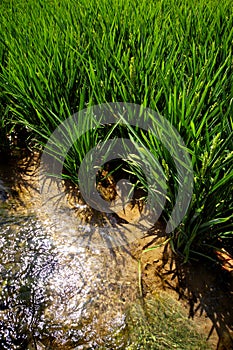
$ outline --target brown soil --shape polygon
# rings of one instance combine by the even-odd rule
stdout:
[[[222,268],[220,264],[203,261],[191,261],[183,266],[179,258],[173,253],[168,245],[156,248],[143,254],[141,253],[147,248],[152,247],[165,239],[161,237],[163,231],[159,227],[154,236],[148,236],[137,242],[134,247],[134,255],[141,260],[142,272],[141,282],[143,296],[163,290],[171,293],[174,297],[179,299],[187,313],[187,317],[192,318],[195,324],[206,337],[211,349],[233,349],[233,340],[232,336],[233,324],[233,270],[229,271]]]
[[[133,256],[141,262],[141,276],[140,280],[142,297],[144,297],[163,290],[178,298],[183,306],[187,313],[187,317],[191,318],[200,332],[206,335],[210,348],[220,350],[229,350],[233,349],[233,257],[226,252],[216,252],[216,262],[205,260],[207,259],[191,260],[185,264],[182,263],[183,260],[176,254],[172,252],[169,244],[163,244],[167,239],[164,226],[158,223],[153,229],[145,233],[141,239],[135,241],[131,249]],[[120,212],[118,212],[118,216],[128,222],[135,222],[140,215],[142,209],[139,201],[135,201],[133,205],[128,205]],[[109,192],[111,196],[114,192],[114,179],[109,176]],[[108,187],[104,186],[105,197],[108,198]],[[154,249],[144,252],[146,249],[154,247]],[[102,193],[101,184],[99,184],[101,194]]]
[[[144,297],[150,294],[165,290],[175,298],[180,300],[181,304],[187,313],[187,317],[191,318],[200,331],[205,334],[210,347],[210,349],[227,350],[233,349],[233,258],[227,253],[220,253],[216,254],[216,262],[212,262],[202,259],[197,261],[193,260],[183,265],[180,257],[172,252],[168,244],[164,245],[162,244],[166,239],[163,224],[158,224],[149,232],[144,232],[144,237],[135,241],[131,246],[131,251],[134,258],[141,261],[141,291]],[[142,209],[139,200],[132,205],[127,205],[122,211],[117,213],[118,220],[124,220],[127,222],[133,222],[137,220]],[[106,184],[101,189],[101,184],[98,184],[98,188],[104,198],[111,200],[116,198],[117,194],[115,189],[114,179],[110,178],[106,181],[109,183],[109,192]],[[37,157],[19,162],[20,167],[29,178],[32,179],[32,169],[38,161]],[[21,173],[17,171],[13,174],[4,174],[5,178],[12,176],[18,179],[16,189],[11,193],[20,201],[19,193],[24,185],[21,177],[16,174]],[[93,211],[88,210],[77,210],[77,212],[84,220],[89,221],[93,218]],[[76,203],[83,203],[78,193],[78,189],[73,189],[76,196]],[[153,247],[161,243],[161,246],[149,251],[144,252],[145,249]],[[35,184],[30,180],[31,186],[35,188]],[[71,201],[71,206],[75,203]]]

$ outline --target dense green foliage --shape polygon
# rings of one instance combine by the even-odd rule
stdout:
[[[172,245],[188,259],[191,251],[206,253],[206,247],[218,244],[223,239],[232,240],[232,144],[233,80],[232,76],[233,20],[231,0],[183,1],[153,1],[105,0],[101,2],[96,0],[36,1],[3,0],[1,4],[0,86],[1,136],[6,144],[10,139],[4,136],[12,129],[25,128],[29,138],[34,138],[43,145],[57,125],[73,113],[91,105],[106,102],[122,101],[141,104],[159,112],[169,120],[181,135],[191,156],[194,173],[194,194],[187,214],[182,223],[173,234]],[[177,181],[169,155],[152,135],[139,130],[135,132],[129,128],[128,132],[139,144],[158,156],[167,175],[168,186],[166,218],[174,205]],[[99,128],[84,136],[72,150],[72,155],[68,155],[66,163],[66,174],[75,182],[77,170],[85,154],[99,141],[113,135]],[[147,184],[141,175],[141,167],[130,160],[131,171],[140,178],[140,183],[146,188]],[[153,166],[148,158],[149,167]]]

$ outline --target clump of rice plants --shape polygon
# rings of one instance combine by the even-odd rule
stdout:
[[[55,128],[72,114],[95,104],[120,101],[129,102],[149,107],[164,116],[177,130],[183,139],[191,158],[194,172],[194,189],[190,207],[183,221],[172,234],[171,243],[175,251],[179,251],[187,261],[192,253],[207,254],[207,247],[221,245],[223,241],[232,242],[232,114],[233,110],[232,71],[233,14],[230,0],[224,1],[209,0],[196,2],[163,0],[155,3],[151,0],[137,1],[97,1],[51,0],[46,2],[33,0],[25,1],[13,0],[9,2],[4,0],[1,4],[0,27],[1,32],[0,63],[1,109],[8,112],[1,125],[4,136],[6,123],[15,129],[23,127],[36,142],[44,146]],[[167,221],[175,203],[178,184],[176,171],[167,150],[149,133],[139,129],[132,131],[129,127],[128,136],[152,153],[158,158],[167,177],[167,201],[163,216]],[[77,182],[77,172],[85,154],[99,142],[120,134],[101,127],[88,133],[76,142],[66,158],[64,178]],[[147,193],[148,185],[141,174],[141,168],[131,159],[128,165]],[[154,164],[148,159],[148,165],[153,168]]]

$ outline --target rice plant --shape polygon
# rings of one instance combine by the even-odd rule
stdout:
[[[38,144],[44,145],[58,125],[72,114],[95,104],[120,101],[135,103],[153,109],[165,117],[179,132],[190,155],[194,172],[194,189],[191,204],[183,221],[172,235],[171,243],[175,251],[180,251],[186,261],[194,251],[199,254],[206,254],[207,247],[221,245],[223,240],[232,241],[232,114],[233,110],[232,69],[233,18],[230,0],[225,1],[210,0],[197,2],[160,0],[155,3],[150,0],[139,1],[119,0],[103,1],[65,0],[35,1],[3,0],[1,4],[0,23],[1,36],[0,59],[1,111],[8,110],[1,122],[2,134],[6,135],[5,124],[15,128],[23,127]],[[167,221],[175,203],[178,185],[176,169],[169,153],[153,135],[138,128],[125,130],[109,126],[109,128],[97,127],[75,142],[65,160],[63,177],[77,183],[77,172],[85,154],[100,142],[114,136],[119,137],[122,132],[140,145],[141,155],[145,159],[145,147],[159,160],[167,179],[167,201],[163,215]],[[129,159],[128,163],[132,174],[138,178],[138,182],[146,191],[150,190],[139,165],[134,159]],[[156,165],[147,157],[148,166],[152,168]],[[58,149],[57,160],[62,149]]]

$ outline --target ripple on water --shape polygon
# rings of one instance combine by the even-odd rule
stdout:
[[[80,226],[69,215],[67,211],[63,211],[63,219],[56,220],[52,215],[42,220],[41,215],[35,212],[29,216],[17,214],[9,216],[6,208],[1,218],[0,249],[0,336],[2,349],[24,349],[35,341],[43,350],[49,346],[53,349],[71,349],[97,348],[108,342],[112,348],[123,348],[126,340],[123,335],[125,326],[125,310],[127,305],[136,298],[136,290],[137,268],[131,257],[119,249],[114,251],[110,249],[101,247],[94,249],[88,245],[80,244],[79,233],[90,234],[88,226]]]

